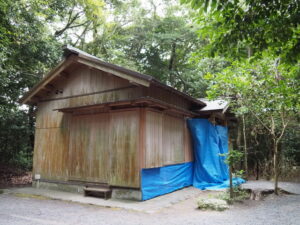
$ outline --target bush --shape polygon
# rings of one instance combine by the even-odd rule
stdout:
[[[12,158],[9,163],[10,165],[14,165],[16,167],[25,171],[28,171],[32,169],[32,153],[28,153],[23,151],[19,151],[13,160]]]
[[[238,187],[234,187],[233,190],[233,198],[230,198],[230,192],[229,188],[226,192],[224,192],[218,196],[218,198],[225,201],[229,204],[233,204],[235,202],[240,202],[244,200],[246,200],[250,198],[250,194],[245,190],[239,189]]]
[[[220,199],[210,198],[211,199],[198,198],[197,200],[197,204],[199,209],[206,210],[208,209],[213,210],[222,211],[229,208],[229,207],[226,201]]]

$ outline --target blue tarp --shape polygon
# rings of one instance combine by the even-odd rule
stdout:
[[[206,119],[192,119],[187,121],[192,135],[195,161],[193,162],[179,164],[156,168],[142,169],[141,174],[141,181],[142,199],[145,200],[149,199],[192,185],[197,188],[202,189],[221,189],[229,187],[229,181],[228,166],[224,163],[225,157],[220,155],[228,152],[228,131],[227,127],[219,126],[215,126]],[[245,182],[240,178],[234,178],[234,185]]]
[[[142,168],[141,175],[142,180],[141,184],[142,196],[142,200],[150,199],[164,194],[169,193],[182,188],[188,186],[192,185],[193,181],[193,162],[184,163],[157,168],[143,169]]]
[[[216,189],[227,188],[229,185],[229,180],[228,165],[224,162],[226,157],[219,155],[228,153],[228,131],[227,127],[221,126],[216,126],[211,123],[206,119],[189,119],[188,123],[192,136],[195,162],[194,163],[194,169],[193,186],[202,189]],[[240,178],[234,178],[233,181],[235,185],[237,185],[244,182],[244,180]]]

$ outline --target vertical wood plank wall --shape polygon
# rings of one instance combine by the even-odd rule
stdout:
[[[102,182],[105,180],[111,182],[115,185],[125,185],[131,187],[138,187],[139,183],[139,175],[134,173],[139,173],[139,164],[136,169],[134,165],[139,163],[133,157],[133,152],[138,144],[128,138],[138,137],[138,121],[139,115],[137,111],[134,116],[128,112],[124,117],[117,113],[111,115],[112,119],[107,120],[101,116],[74,116],[54,110],[60,108],[96,104],[121,100],[134,99],[141,96],[142,91],[138,87],[128,88],[125,87],[133,86],[126,80],[110,75],[101,71],[90,69],[86,67],[80,67],[70,73],[69,78],[59,83],[55,84],[55,89],[38,104],[38,108],[36,122],[33,172],[40,174],[42,179],[51,180],[60,180],[67,181],[72,179],[86,181]],[[117,133],[114,137],[118,143],[116,147],[120,148],[124,143],[124,154],[115,148],[109,153],[109,156],[100,157],[95,151],[99,151],[105,154],[109,151],[108,146],[108,138],[111,132]],[[130,163],[127,172],[120,173],[123,160],[115,157],[111,157],[112,154],[118,154],[122,157],[129,152],[130,156],[125,156],[126,163]],[[114,171],[114,175],[108,178],[107,172],[110,168],[106,167],[101,164],[105,161]],[[108,90],[119,89],[115,91],[109,91],[97,94],[76,97],[76,95]],[[123,139],[120,135],[126,133],[126,128],[131,136],[125,136]],[[106,161],[106,157],[117,161],[117,165],[110,161]],[[64,92],[56,94],[56,89]],[[134,123],[133,127],[129,127],[128,123]],[[68,149],[73,149],[75,153],[70,153]],[[102,130],[96,128],[99,127],[107,127]],[[107,121],[113,121],[108,125]],[[102,145],[100,140],[105,141]],[[85,149],[78,147],[85,146]],[[128,121],[125,116],[129,117]]]
[[[140,183],[140,178],[139,174],[140,172],[138,146],[139,148],[139,109],[126,111],[114,112],[110,112],[110,128],[109,133],[110,139],[109,147],[110,151],[109,182],[110,185],[132,187],[139,187]]]
[[[69,179],[75,180],[106,183],[108,179],[108,165],[110,153],[109,144],[109,116],[106,112],[101,114],[91,115],[73,116],[71,121],[70,132],[70,141],[68,153],[68,162],[66,166],[68,165],[69,175]]]
[[[73,116],[70,134],[69,161],[69,178],[73,180],[107,183],[117,186],[135,187],[139,187],[139,163],[138,159],[139,121],[139,110],[134,110],[120,111],[90,115]]]
[[[116,186],[131,187],[138,188],[140,184],[140,169],[157,167],[191,161],[193,160],[189,134],[184,116],[178,117],[147,109],[134,109],[95,114],[79,115],[54,111],[59,108],[72,107],[124,100],[134,99],[143,96],[149,96],[141,87],[125,88],[133,85],[127,81],[105,73],[85,67],[80,67],[71,72],[68,79],[63,82],[55,84],[55,88],[63,92],[56,94],[56,89],[38,103],[38,109],[36,122],[34,160],[34,173],[41,174],[41,179],[66,181],[73,180],[92,182],[101,182]],[[166,91],[162,91],[158,96],[150,95],[167,102],[169,97],[174,104],[177,100],[162,94]],[[75,96],[83,94],[107,90],[106,92],[91,95]],[[178,104],[184,108],[188,107],[188,103],[180,100]],[[114,91],[111,89],[119,89]]]
[[[145,164],[144,168],[149,168],[158,167],[192,161],[193,159],[193,155],[191,145],[191,141],[188,129],[187,128],[186,121],[184,117],[177,117],[160,112],[156,112],[151,110],[146,110],[146,121],[145,130],[146,134],[145,149]]]

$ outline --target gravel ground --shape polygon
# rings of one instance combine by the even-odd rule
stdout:
[[[193,224],[208,224],[212,225],[219,224],[225,224],[235,225],[233,224],[254,225],[277,225],[300,225],[300,195],[296,195],[270,196],[263,201],[248,201],[243,204],[237,204],[233,206],[228,210],[223,212],[205,211],[200,211],[195,208],[195,199],[189,199],[153,214],[149,214],[145,213],[114,208],[106,208],[80,204],[56,200],[23,197],[10,194],[0,194],[0,225],[41,225],[45,224],[50,225],[98,225],[100,224],[111,225],[156,224],[176,224],[180,225]]]

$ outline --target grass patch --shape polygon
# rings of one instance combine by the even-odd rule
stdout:
[[[3,194],[4,192],[4,191],[0,189],[0,194]]]

